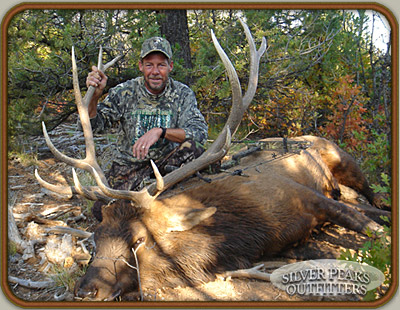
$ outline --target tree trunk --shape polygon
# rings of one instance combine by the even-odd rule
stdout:
[[[183,67],[189,70],[193,68],[191,57],[190,45],[189,38],[189,32],[187,18],[187,14],[186,10],[163,10],[160,12],[164,15],[161,20],[160,29],[161,35],[165,37],[170,43],[173,51],[173,58],[175,62],[182,63]],[[191,74],[186,74],[185,80],[186,84],[190,84],[191,80]]]

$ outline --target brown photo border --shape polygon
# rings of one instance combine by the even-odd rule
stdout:
[[[398,43],[398,24],[392,12],[384,6],[376,3],[303,3],[296,2],[280,3],[257,3],[253,2],[239,3],[228,3],[208,2],[187,4],[183,3],[140,2],[136,3],[113,3],[109,2],[99,3],[71,3],[67,2],[53,3],[46,3],[23,3],[15,6],[8,11],[2,21],[1,28],[2,42],[1,53],[2,63],[1,82],[2,92],[1,96],[2,104],[1,108],[2,118],[1,130],[2,164],[1,188],[2,192],[1,247],[1,283],[2,289],[7,298],[14,304],[21,307],[38,308],[154,308],[204,308],[208,307],[219,308],[264,308],[269,307],[280,308],[374,308],[386,304],[396,293],[398,286],[398,155]],[[297,301],[293,302],[283,301],[228,302],[224,301],[210,302],[94,302],[62,302],[51,301],[47,302],[27,301],[17,298],[12,292],[8,284],[7,255],[8,207],[8,182],[7,147],[7,93],[7,76],[8,72],[7,61],[7,48],[8,36],[7,31],[10,21],[16,14],[29,9],[88,9],[92,10],[113,9],[208,9],[248,9],[260,10],[269,9],[316,9],[355,10],[359,9],[374,10],[384,15],[388,21],[392,31],[391,35],[392,51],[391,59],[392,63],[392,131],[391,150],[392,168],[391,178],[392,200],[392,284],[384,297],[375,301],[367,302],[331,302]]]

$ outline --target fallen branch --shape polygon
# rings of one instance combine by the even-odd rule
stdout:
[[[73,217],[67,219],[67,223],[72,223],[70,222],[76,223],[82,220],[86,220],[86,216],[82,213],[77,216]]]
[[[13,215],[13,208],[16,201],[16,197],[10,197],[9,199],[10,203],[8,205],[8,238],[9,242],[14,244],[17,252],[23,254],[22,258],[25,260],[34,257],[34,250],[32,242],[27,241],[23,240],[20,234]]]
[[[45,225],[54,226],[66,225],[63,221],[51,220],[50,220],[34,214],[27,214],[27,216],[23,219],[26,221],[33,221],[36,223]]]
[[[53,219],[62,215],[63,215],[68,212],[73,211],[80,208],[81,207],[74,206],[71,204],[64,204],[51,208],[47,209],[40,213],[40,215],[49,219]]]
[[[70,234],[73,236],[81,238],[88,238],[92,236],[92,233],[78,229],[70,228],[71,227],[53,226],[55,227],[50,227],[45,229],[46,234],[47,233],[64,234]]]
[[[53,280],[41,281],[34,281],[27,279],[21,279],[16,277],[10,276],[8,276],[8,280],[10,283],[17,284],[24,287],[35,289],[40,289],[54,287],[55,283]]]

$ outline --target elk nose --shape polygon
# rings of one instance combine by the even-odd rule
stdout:
[[[88,299],[92,299],[96,297],[98,290],[95,288],[87,289],[79,288],[77,292],[76,291],[76,296],[83,299],[88,298]]]

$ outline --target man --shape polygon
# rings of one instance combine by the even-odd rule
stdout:
[[[153,37],[143,42],[139,63],[139,68],[143,76],[124,82],[109,90],[108,95],[103,102],[98,103],[107,82],[107,76],[94,66],[89,74],[86,82],[88,87],[93,85],[96,89],[89,107],[89,114],[94,132],[102,132],[118,123],[120,133],[118,137],[117,147],[111,168],[106,174],[111,186],[117,189],[139,190],[145,185],[144,181],[149,179],[152,172],[148,159],[153,159],[159,168],[161,173],[165,173],[199,156],[203,151],[202,145],[206,142],[208,128],[203,116],[198,109],[196,99],[192,90],[187,86],[170,78],[169,73],[173,70],[172,51],[168,41],[159,37]]]

